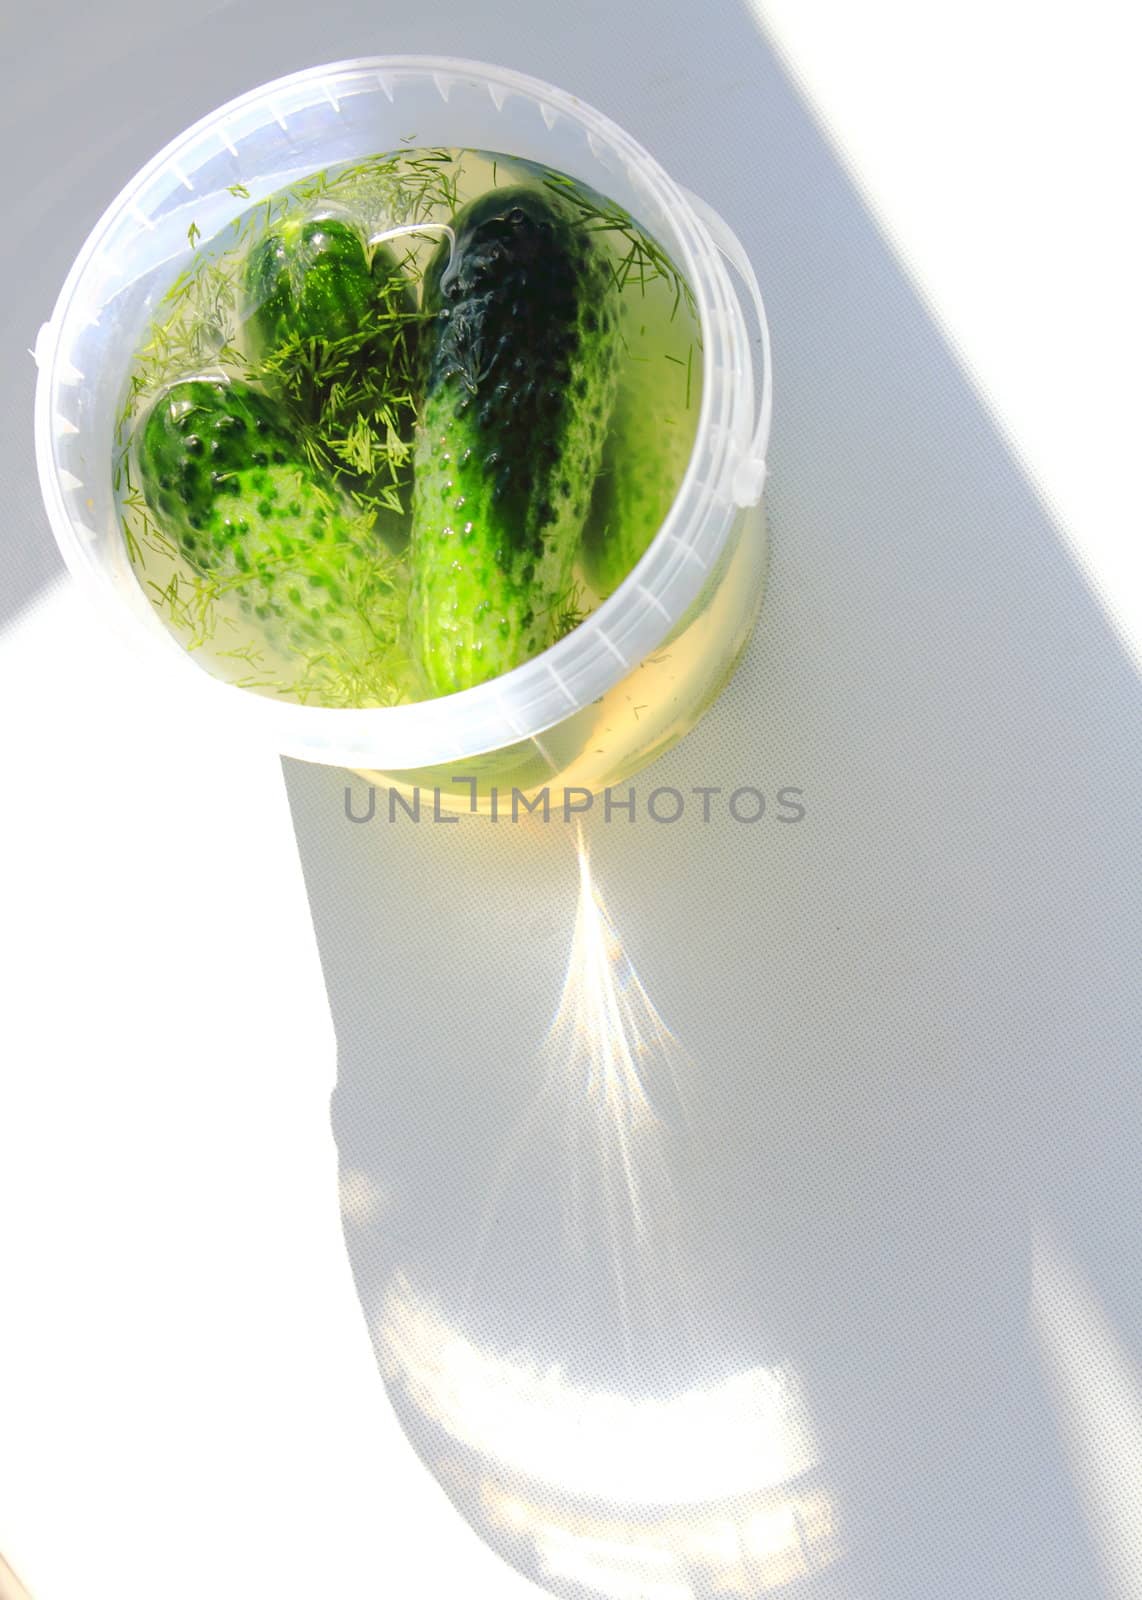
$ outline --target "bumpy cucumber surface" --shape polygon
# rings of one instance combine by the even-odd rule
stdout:
[[[427,685],[437,694],[462,689],[507,671],[554,642],[571,587],[572,571],[613,404],[618,371],[618,291],[604,250],[558,198],[525,186],[493,190],[462,209],[453,220],[455,243],[443,239],[430,261],[424,278],[422,349],[424,400],[416,437],[411,544],[411,634],[414,653]]]
[[[359,331],[372,308],[375,287],[362,239],[352,226],[334,218],[284,220],[264,235],[250,252],[246,273],[246,291],[250,331],[257,355],[271,354],[295,338],[304,343],[314,338],[333,343]]]
[[[320,439],[328,446],[328,464],[349,486],[366,492],[388,481],[407,485],[408,473],[386,468],[384,460],[371,461],[368,445],[361,454],[359,429],[362,421],[373,435],[375,456],[383,456],[392,435],[406,443],[411,439],[415,416],[416,346],[419,318],[414,290],[392,251],[384,242],[375,248],[370,262],[363,239],[352,225],[334,217],[285,219],[272,228],[251,250],[245,273],[246,333],[249,352],[308,422],[320,423]],[[357,429],[358,450],[349,441]]]
[[[270,399],[240,381],[190,380],[173,385],[153,404],[140,433],[138,460],[143,493],[155,519],[194,572],[213,581],[218,592],[233,593],[242,611],[256,619],[264,636],[304,663],[320,658],[328,666],[330,687],[341,677],[346,695],[373,692],[370,676],[392,645],[396,623],[392,565],[371,535],[307,464],[285,414]]]
[[[682,412],[674,426],[647,427],[647,419],[660,416],[667,369],[662,362],[629,362],[624,373],[583,538],[582,561],[584,575],[601,600],[607,598],[641,559],[665,518],[683,478],[693,446],[693,430]]]

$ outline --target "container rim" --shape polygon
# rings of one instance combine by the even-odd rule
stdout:
[[[330,764],[398,770],[464,760],[538,735],[605,693],[658,646],[698,596],[725,542],[742,496],[734,496],[735,473],[749,450],[766,450],[771,380],[766,339],[758,426],[752,358],[744,319],[718,243],[689,196],[644,148],[611,119],[576,96],[537,78],[492,64],[435,55],[367,56],[306,68],[250,89],[205,115],[165,145],[113,198],[79,250],[34,348],[38,372],[35,406],[36,456],[41,488],[53,532],[74,579],[149,658],[150,666],[188,689],[192,673],[200,695],[212,694],[214,714],[236,723],[246,737],[268,743],[278,752]],[[677,233],[679,264],[692,287],[701,325],[706,379],[716,359],[724,392],[705,380],[694,445],[685,477],[663,523],[642,558],[610,597],[564,638],[506,674],[454,694],[393,707],[342,709],[275,700],[212,676],[180,644],[174,650],[113,594],[65,501],[54,420],[70,312],[88,270],[112,228],[132,209],[153,180],[199,139],[255,107],[274,115],[270,102],[292,91],[314,88],[314,101],[329,99],[331,82],[370,73],[389,97],[396,79],[430,76],[445,101],[458,81],[530,99],[546,112],[564,116],[610,147],[655,199]],[[708,449],[701,482],[697,473],[704,446]]]

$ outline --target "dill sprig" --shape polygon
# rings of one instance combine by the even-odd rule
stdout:
[[[361,327],[336,341],[291,334],[258,366],[258,379],[289,402],[295,411],[300,442],[310,464],[336,481],[364,511],[401,513],[412,449],[411,420],[415,411],[415,334],[425,315],[407,301],[408,258],[403,276],[390,278],[380,289],[377,302]],[[383,361],[368,359],[373,350],[385,353]]]
[[[572,579],[565,591],[554,601],[550,609],[554,617],[554,641],[557,642],[578,627],[586,617],[588,608],[585,603],[582,585],[576,579]]]
[[[442,148],[398,152],[371,158],[336,170],[320,172],[294,185],[290,192],[292,204],[305,210],[327,200],[348,206],[366,222],[396,227],[432,220],[440,211],[450,216],[459,204],[459,172],[454,151]]]
[[[543,181],[546,187],[563,198],[577,213],[581,224],[587,232],[611,235],[616,248],[610,263],[617,287],[620,291],[637,282],[640,295],[645,295],[648,285],[659,279],[665,280],[673,290],[674,297],[670,316],[672,321],[683,298],[692,314],[696,313],[696,304],[689,284],[660,245],[619,205],[594,194],[566,175],[545,168]]]

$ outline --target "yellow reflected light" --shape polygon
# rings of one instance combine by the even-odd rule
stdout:
[[[687,1107],[687,1085],[693,1070],[689,1056],[663,1020],[637,974],[592,875],[583,838],[578,839],[579,887],[568,968],[557,1011],[540,1056],[546,1071],[545,1101],[559,1107],[567,1154],[563,1172],[567,1193],[567,1224],[572,1244],[590,1240],[592,1213],[605,1206],[618,1291],[623,1295],[628,1277],[647,1285],[652,1274],[661,1282],[677,1273],[673,1155],[681,1141],[693,1143],[694,1131]]]
[[[752,1368],[724,1382],[656,1401],[571,1383],[559,1368],[479,1349],[398,1277],[387,1299],[381,1333],[386,1375],[425,1420],[447,1436],[453,1486],[478,1483],[477,1523],[493,1544],[504,1543],[515,1557],[521,1537],[530,1541],[531,1563],[540,1580],[573,1582],[609,1600],[686,1600],[708,1593],[747,1600],[831,1564],[841,1553],[832,1501],[821,1485],[806,1404],[793,1374],[781,1368]],[[467,1471],[454,1458],[457,1444],[466,1450]]]
[[[747,1493],[791,1480],[815,1465],[816,1456],[806,1404],[793,1374],[782,1368],[755,1367],[708,1386],[686,1390],[665,1399],[629,1395],[570,1382],[561,1368],[482,1350],[454,1328],[398,1274],[386,1298],[380,1340],[386,1359],[386,1376],[398,1380],[419,1411],[472,1451],[493,1455],[504,1468],[569,1492],[638,1504],[686,1504]]]
[[[595,882],[580,840],[578,901],[567,974],[556,1016],[543,1047],[544,1087],[508,1141],[462,1295],[441,1297],[421,1292],[412,1267],[391,1276],[374,1330],[385,1376],[438,1478],[488,1541],[538,1581],[613,1600],[749,1600],[833,1563],[841,1552],[833,1504],[823,1485],[813,1427],[800,1380],[787,1363],[728,1370],[707,1338],[678,1351],[678,1382],[648,1380],[647,1353],[691,1326],[695,1282],[688,1269],[676,1177],[696,1162],[685,1092],[692,1065],[638,978]],[[526,1292],[476,1335],[467,1311],[478,1290],[478,1262],[492,1237],[509,1254],[517,1237],[542,1253],[548,1292],[568,1293],[567,1360],[555,1360],[526,1345],[535,1320]],[[500,1206],[508,1167],[534,1137],[538,1151],[557,1151],[555,1165],[537,1170],[562,1201],[546,1241],[530,1210],[516,1236],[511,1211]],[[616,1336],[625,1341],[627,1383],[608,1348]],[[510,1283],[527,1283],[515,1257]]]
[[[591,873],[587,850],[580,839],[578,854],[580,882],[571,954],[560,1005],[546,1046],[549,1052],[579,1057],[586,1069],[587,1095],[598,1100],[620,1130],[667,1123],[675,1126],[682,1105],[683,1077],[689,1066],[687,1055],[661,1018],[634,969]]]

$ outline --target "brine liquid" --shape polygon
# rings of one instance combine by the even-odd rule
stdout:
[[[369,783],[395,789],[414,799],[422,792],[427,807],[460,814],[473,810],[532,824],[573,820],[584,807],[583,791],[596,796],[627,779],[674,746],[695,724],[728,682],[750,639],[763,596],[768,562],[768,535],[762,504],[738,510],[723,556],[671,637],[597,699],[543,733],[491,752],[432,768],[359,771]],[[592,808],[610,817],[610,802],[605,795]],[[632,813],[614,813],[620,822],[631,820]],[[528,811],[520,811],[520,796],[529,803]]]
[[[622,345],[618,397],[584,538],[623,538],[638,558],[678,490],[692,450],[701,401],[702,359],[699,324],[685,282],[654,241],[611,201],[551,170],[485,151],[407,149],[320,172],[246,211],[211,241],[192,237],[192,262],[157,306],[130,373],[116,444],[115,479],[124,532],[139,580],[166,623],[214,674],[252,690],[289,699],[346,704],[314,692],[306,660],[277,647],[242,609],[232,590],[192,569],[144,501],[132,449],[134,431],[157,395],[174,382],[191,377],[224,376],[258,382],[243,335],[243,280],[248,253],[270,227],[286,216],[338,216],[354,223],[372,244],[384,236],[416,289],[456,210],[491,189],[522,184],[539,187],[557,180],[582,204],[582,224],[611,259],[619,292]],[[413,674],[401,671],[400,639],[395,640],[391,683],[362,703],[395,703],[422,695]],[[383,518],[385,553],[402,583],[408,580],[402,562],[408,519]],[[566,629],[600,603],[580,565]],[[603,526],[618,517],[631,519],[627,529]]]

